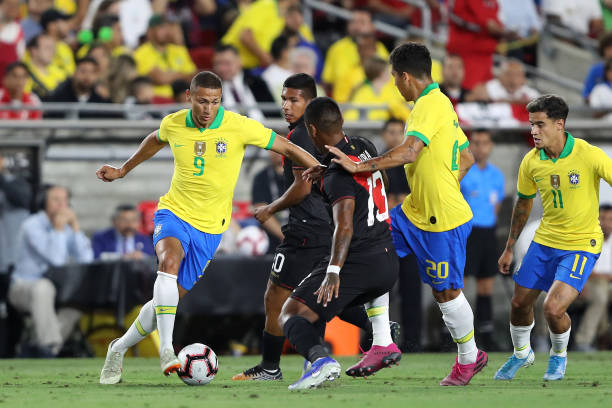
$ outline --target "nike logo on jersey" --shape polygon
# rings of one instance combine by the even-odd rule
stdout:
[[[544,179],[545,178],[537,177],[535,178],[534,179],[534,180],[536,183]]]
[[[178,148],[179,147],[184,147],[184,145],[179,145],[175,143],[174,146],[174,147]]]

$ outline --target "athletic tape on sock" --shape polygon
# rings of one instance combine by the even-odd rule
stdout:
[[[368,318],[380,315],[386,313],[387,309],[387,306],[382,306],[378,307],[374,307],[366,310]]]
[[[161,305],[163,306],[155,306],[155,311],[156,315],[165,314],[171,314],[175,315],[176,314],[177,306],[165,306]]]
[[[135,326],[137,330],[140,335],[145,336],[149,334],[143,329],[143,328],[139,320],[137,318],[135,321]]]
[[[454,339],[453,337],[453,341],[458,344],[462,344],[467,342],[471,340],[474,336],[474,330],[472,330],[465,336],[461,338],[458,339]]]

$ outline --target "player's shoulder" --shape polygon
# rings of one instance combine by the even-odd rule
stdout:
[[[169,114],[165,116],[162,120],[170,123],[175,123],[181,120],[184,124],[185,122],[187,114],[191,111],[188,109],[183,109]]]
[[[353,136],[348,138],[349,144],[348,144],[351,151],[356,153],[356,155],[362,155],[365,157],[369,156],[373,157],[378,156],[377,150],[374,144],[369,140],[363,137],[359,136]],[[367,160],[367,158],[359,158],[362,160]]]
[[[539,159],[540,154],[540,150],[534,147],[526,154],[525,155],[522,161],[522,164],[527,164],[535,160]]]

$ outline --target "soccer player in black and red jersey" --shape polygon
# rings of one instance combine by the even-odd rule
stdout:
[[[329,252],[331,244],[333,231],[329,207],[325,202],[320,190],[312,187],[311,183],[303,179],[302,174],[305,169],[285,157],[283,161],[285,186],[286,190],[283,195],[273,202],[255,209],[255,217],[263,224],[276,213],[289,208],[289,219],[287,224],[282,227],[284,238],[276,250],[264,299],[266,318],[262,341],[262,361],[253,367],[233,376],[233,380],[282,380],[282,374],[279,363],[285,339],[282,328],[278,326],[278,317],[284,303],[298,285]],[[285,80],[281,96],[284,117],[289,124],[290,131],[287,138],[317,158],[319,155],[305,126],[303,116],[307,105],[316,95],[316,82],[310,75],[299,73],[289,77]],[[360,305],[348,309],[338,316],[343,320],[363,329],[368,339],[363,346],[367,351],[372,343],[390,347],[380,347],[382,352],[371,353],[365,374],[370,374],[387,365],[390,354],[394,364],[401,358],[401,353],[392,341],[386,304],[378,308],[387,319],[381,330],[374,331],[368,316],[374,314]],[[396,331],[399,330],[397,323],[391,322]],[[324,324],[320,333],[322,338],[324,331]]]
[[[312,363],[311,368],[288,389],[302,389],[315,388],[326,381],[332,381],[340,375],[340,364],[329,356],[319,337],[320,327],[347,308],[369,302],[388,292],[396,280],[398,273],[398,260],[391,239],[388,209],[382,173],[378,171],[350,174],[333,162],[320,179],[320,190],[331,208],[334,225],[331,254],[324,258],[299,285],[284,304],[279,320],[285,334],[300,354]],[[324,153],[328,152],[326,145],[335,146],[356,161],[366,160],[378,154],[371,143],[363,139],[347,138],[342,131],[343,119],[338,105],[329,97],[314,98],[307,107],[304,115],[305,125],[318,151]],[[329,165],[333,156],[327,153],[322,163]]]

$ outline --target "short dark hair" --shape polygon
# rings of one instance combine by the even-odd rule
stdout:
[[[413,42],[409,42],[396,47],[392,52],[389,58],[394,71],[400,74],[406,72],[417,78],[431,78],[432,61],[430,53],[428,49],[425,45]]]
[[[608,211],[612,210],[612,204],[608,203],[604,203],[600,205],[599,210],[600,211]]]
[[[99,65],[97,61],[97,60],[90,56],[86,56],[76,60],[75,65],[77,67],[82,64],[86,63],[90,63],[98,67]]]
[[[314,78],[307,74],[303,73],[298,73],[288,77],[283,84],[283,88],[289,88],[298,90],[302,91],[304,98],[309,100],[317,97],[317,93],[316,84]]]
[[[224,52],[229,51],[233,52],[234,54],[238,56],[239,54],[237,48],[230,44],[219,44],[214,48],[215,54]]]
[[[222,81],[218,75],[210,71],[201,71],[192,78],[190,86],[190,90],[194,90],[200,87],[204,88],[213,89],[222,89]]]
[[[604,52],[606,48],[612,47],[612,31],[608,31],[601,36],[599,40],[598,47],[598,52],[601,57],[603,57],[604,56]]]
[[[304,120],[307,125],[314,125],[317,130],[326,134],[331,134],[335,132],[341,131],[343,122],[341,110],[336,102],[332,99],[328,97],[316,97],[307,106],[304,115]]]
[[[405,122],[402,120],[398,118],[390,117],[384,124],[382,130],[385,131],[387,130],[390,125],[395,124],[399,124],[403,126],[405,125]]]
[[[154,84],[153,80],[150,77],[146,76],[139,76],[135,78],[130,82],[130,89],[132,94],[134,94],[137,88],[143,85],[149,85],[153,86]]]
[[[289,39],[286,35],[281,35],[276,37],[272,43],[270,53],[274,60],[278,60],[281,56],[283,51],[289,48]]]
[[[119,204],[115,209],[113,213],[112,220],[116,219],[121,212],[128,211],[137,211],[137,207],[132,204]]]
[[[383,72],[388,69],[387,62],[383,59],[377,56],[372,57],[368,58],[364,61],[363,66],[365,73],[367,81],[372,81],[379,77]]]
[[[22,62],[20,61],[16,61],[9,64],[5,67],[5,75],[8,75],[13,71],[18,68],[23,68],[27,72],[29,73],[27,66]]]
[[[564,99],[559,96],[551,94],[547,94],[534,99],[527,104],[526,108],[529,113],[542,112],[546,113],[547,117],[554,120],[561,119],[566,120],[569,110],[568,106]]]

